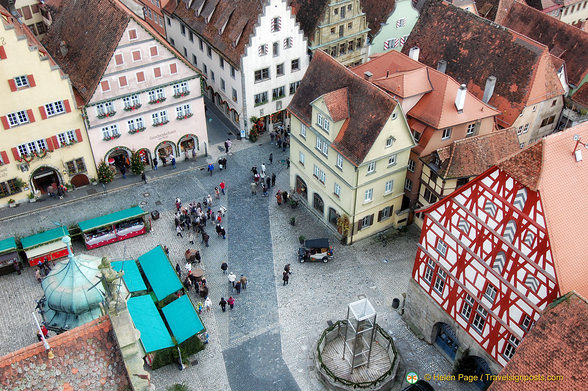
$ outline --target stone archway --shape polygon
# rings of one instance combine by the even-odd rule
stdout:
[[[132,153],[128,148],[119,146],[112,149],[107,152],[105,156],[105,161],[111,166],[115,168],[117,173],[122,175],[121,168],[124,167],[127,173],[130,168],[130,161]]]
[[[48,186],[53,186],[55,187],[63,183],[59,170],[53,167],[43,165],[34,170],[31,176],[31,182],[33,189],[40,191],[42,194],[46,194]]]
[[[324,216],[324,202],[322,198],[319,194],[315,192],[313,196],[313,208],[317,211],[321,213],[321,216]]]
[[[137,149],[137,154],[138,154],[142,162],[145,166],[153,164],[152,163],[152,159],[150,150],[147,148],[143,148],[138,150]]]
[[[486,360],[478,356],[465,356],[455,364],[455,373],[467,376],[475,376],[478,380],[473,383],[480,389],[485,390],[491,384],[490,376],[485,375],[493,375],[493,374]]]
[[[453,328],[449,325],[445,323],[439,322],[434,325],[433,330],[435,336],[433,340],[435,345],[446,355],[452,360],[454,360],[456,356],[457,351],[459,347],[459,342],[455,332]]]
[[[296,185],[295,190],[297,194],[299,194],[306,202],[308,199],[307,190],[307,186],[303,179],[297,175],[296,178]]]
[[[162,162],[165,166],[167,163],[171,159],[171,155],[175,156],[177,160],[177,151],[175,143],[169,140],[165,140],[157,145],[155,148],[155,156],[154,158],[158,157]]]

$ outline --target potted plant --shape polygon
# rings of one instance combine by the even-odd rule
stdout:
[[[32,203],[36,202],[36,198],[34,193],[32,192],[30,192],[27,196],[29,200],[30,203]]]
[[[295,226],[295,217],[291,217],[289,223],[291,224],[289,225]]]
[[[303,245],[305,240],[305,236],[301,235],[299,237],[299,242],[302,246]]]
[[[293,208],[293,209],[297,207],[298,205],[298,201],[291,199],[290,198],[290,202],[289,200],[291,208]]]
[[[12,208],[16,207],[17,205],[15,200],[11,198],[8,201],[9,207]]]

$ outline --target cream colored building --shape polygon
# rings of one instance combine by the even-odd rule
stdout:
[[[9,12],[15,11],[20,17],[20,22],[26,25],[40,41],[43,38],[46,32],[46,26],[43,22],[43,19],[40,0],[15,0],[12,8],[9,0],[5,0],[0,2],[0,5],[6,5]]]
[[[76,108],[75,97],[68,77],[58,67],[31,32],[8,13],[5,8],[0,7],[1,18],[0,37],[0,77],[8,82],[0,83],[0,118],[3,130],[3,136],[0,142],[0,205],[6,206],[12,198],[17,202],[27,202],[27,196],[32,193],[39,195],[46,192],[51,185],[67,185],[82,186],[88,184],[90,179],[97,176],[94,162],[81,114]]]
[[[366,62],[368,53],[367,38],[369,30],[366,19],[366,15],[362,8],[359,0],[294,0],[290,2],[297,20],[309,41],[309,50],[313,52],[320,50],[330,55],[340,63],[346,66],[354,66]]]
[[[310,209],[331,225],[350,243],[391,227],[405,225],[407,215],[401,212],[403,187],[410,150],[415,145],[400,105],[388,95],[367,81],[351,72],[324,53],[317,52],[289,108],[291,115],[290,186],[301,200],[308,204]]]

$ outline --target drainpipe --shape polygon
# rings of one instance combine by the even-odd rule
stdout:
[[[353,234],[355,227],[356,204],[357,196],[358,184],[358,180],[359,174],[358,167],[355,167],[356,175],[356,190],[354,193],[354,198],[353,211],[351,227],[350,226],[351,231],[350,240],[349,244],[353,244]]]

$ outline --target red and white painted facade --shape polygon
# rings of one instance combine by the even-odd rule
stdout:
[[[547,305],[560,294],[546,227],[546,221],[539,193],[524,186],[504,171],[495,166],[479,177],[458,190],[452,195],[425,210],[424,222],[413,271],[413,278],[420,288],[433,300],[498,363],[503,366],[507,363],[519,342],[525,335]]]

